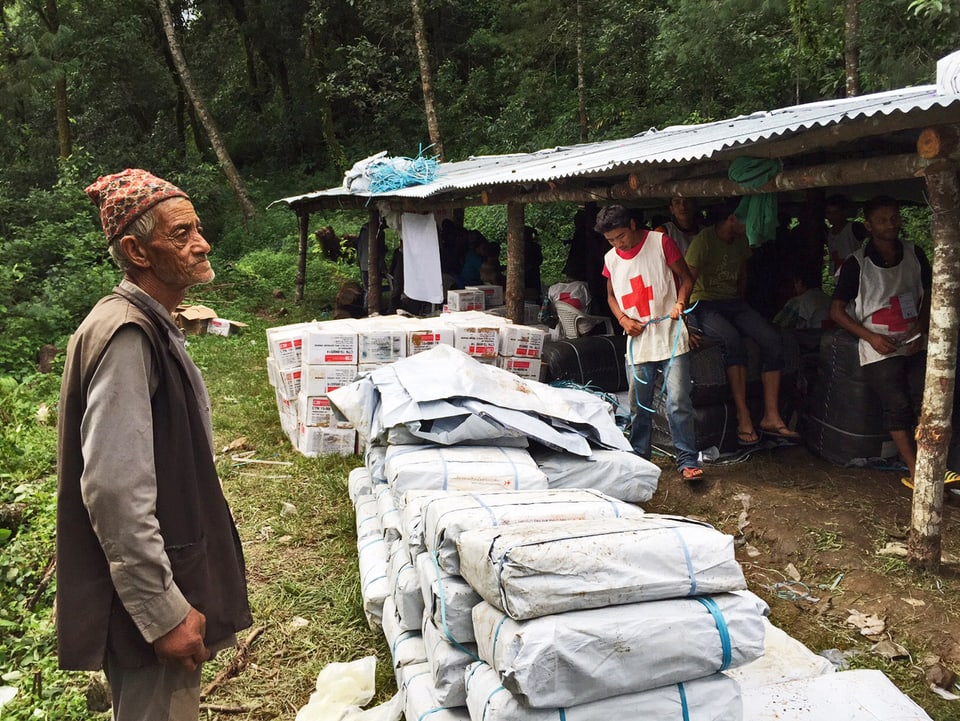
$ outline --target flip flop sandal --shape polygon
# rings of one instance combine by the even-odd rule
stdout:
[[[785,440],[796,441],[800,441],[800,434],[789,429],[785,424],[774,428],[765,428],[761,426],[760,429],[762,433],[776,438],[780,438]]]
[[[704,472],[702,468],[694,467],[687,467],[680,469],[681,478],[686,481],[694,481],[701,480],[704,476]]]
[[[741,446],[752,446],[757,445],[760,441],[760,436],[754,431],[751,433],[738,430],[737,433],[738,444]]]

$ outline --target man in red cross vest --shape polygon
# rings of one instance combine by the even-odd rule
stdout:
[[[677,467],[684,480],[697,480],[703,475],[696,443],[693,410],[690,395],[689,336],[681,316],[694,283],[675,241],[665,234],[640,228],[627,209],[614,205],[603,208],[598,214],[595,229],[613,246],[604,257],[603,275],[607,280],[607,296],[608,306],[628,337],[627,364],[630,380],[631,444],[638,455],[650,459],[654,388],[657,373],[662,372],[666,396],[667,419],[673,444],[677,451]]]
[[[857,336],[860,362],[866,383],[880,399],[883,426],[890,434],[909,471],[911,483],[915,471],[916,453],[913,431],[922,395],[923,375],[925,367],[924,337],[929,321],[929,299],[932,276],[931,266],[922,249],[899,238],[902,223],[898,201],[881,195],[864,204],[865,227],[870,236],[866,244],[849,256],[841,266],[831,305],[831,319],[839,326]]]

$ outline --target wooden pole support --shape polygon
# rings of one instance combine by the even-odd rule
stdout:
[[[951,157],[960,148],[960,126],[954,125],[929,127],[922,130],[917,141],[917,151],[921,158],[928,160]]]

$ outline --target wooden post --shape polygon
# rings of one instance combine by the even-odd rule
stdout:
[[[911,527],[908,548],[911,562],[922,568],[937,572],[940,566],[945,460],[951,436],[951,417],[956,370],[958,322],[958,299],[960,295],[960,187],[954,167],[926,174],[927,193],[933,216],[932,226],[933,246],[933,285],[931,295],[931,314],[922,412],[916,434],[918,450],[912,502]]]
[[[525,205],[517,203],[507,203],[507,269],[505,298],[508,318],[515,323],[522,324],[524,319],[524,267],[525,263],[524,250]]]
[[[299,242],[298,253],[298,261],[295,291],[295,302],[302,303],[304,296],[306,266],[306,262],[308,246],[308,241],[309,211],[301,210],[298,213]]]
[[[371,206],[368,217],[367,238],[368,268],[367,303],[367,311],[369,315],[379,314],[381,310],[381,286],[382,282],[380,249],[377,240],[379,233],[381,219],[378,209]]]

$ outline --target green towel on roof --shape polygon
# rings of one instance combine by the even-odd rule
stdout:
[[[778,221],[776,193],[764,193],[755,195],[748,195],[743,197],[735,213],[745,224],[750,245],[756,247],[775,237]],[[782,169],[782,164],[779,160],[745,157],[739,157],[732,162],[728,174],[729,178],[748,188],[761,187],[775,177]]]

